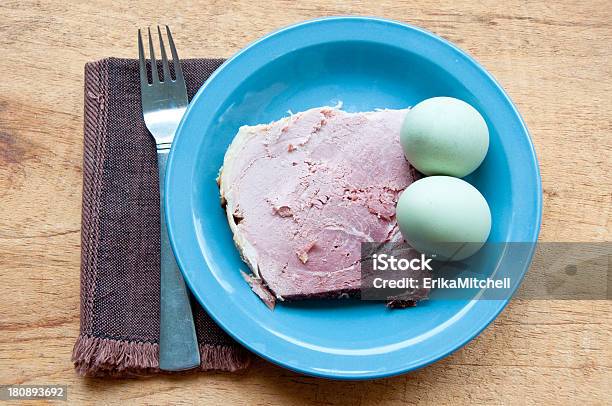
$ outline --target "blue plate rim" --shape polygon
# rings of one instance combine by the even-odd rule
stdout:
[[[318,377],[345,380],[366,380],[394,376],[422,368],[448,356],[464,346],[482,332],[504,309],[510,300],[480,300],[467,304],[471,307],[477,302],[482,306],[486,304],[495,308],[487,320],[475,329],[453,348],[430,357],[415,366],[397,368],[357,375],[338,371],[325,372],[312,368],[296,366],[258,350],[233,332],[221,317],[210,311],[205,298],[199,294],[185,269],[184,263],[175,233],[174,217],[171,209],[172,203],[171,179],[172,179],[177,141],[180,137],[193,105],[202,97],[206,97],[206,88],[241,56],[263,41],[289,31],[313,24],[324,24],[330,22],[374,22],[389,26],[399,26],[422,34],[452,49],[466,61],[489,79],[506,104],[517,118],[526,139],[533,165],[533,174],[537,188],[535,213],[537,218],[531,233],[529,242],[537,242],[542,220],[542,188],[539,164],[531,136],[520,113],[510,98],[494,77],[472,57],[465,51],[448,41],[422,28],[394,20],[376,17],[356,16],[334,16],[313,19],[286,26],[270,33],[250,43],[227,60],[205,81],[192,100],[177,129],[174,142],[169,155],[165,177],[164,206],[171,246],[179,266],[187,284],[198,301],[217,324],[240,344],[267,360],[290,370]],[[528,256],[523,275],[528,271],[535,249]]]

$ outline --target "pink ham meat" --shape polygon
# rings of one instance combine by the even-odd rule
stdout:
[[[343,297],[357,292],[360,285],[360,243],[365,242],[383,242],[401,239],[395,217],[395,207],[399,194],[419,175],[405,160],[399,140],[400,127],[407,110],[384,110],[361,113],[348,113],[336,108],[322,107],[298,113],[269,124],[241,127],[226,153],[218,181],[222,199],[235,242],[245,262],[254,273],[246,280],[270,307],[275,300],[290,300],[319,297]]]

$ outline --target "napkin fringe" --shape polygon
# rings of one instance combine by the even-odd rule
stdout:
[[[75,344],[72,357],[77,373],[82,376],[96,377],[107,376],[144,376],[159,372],[159,347],[157,343],[137,342],[96,337],[81,334]],[[200,370],[217,370],[233,372],[247,368],[250,364],[250,353],[239,346],[228,346],[200,344],[199,348],[201,359]]]
[[[250,365],[251,359],[250,353],[242,347],[232,346],[224,346],[204,344],[200,344],[199,347],[201,359],[201,364],[199,369],[204,371],[211,370],[218,370],[231,372],[235,372],[246,368]]]
[[[108,376],[143,375],[156,372],[159,364],[158,349],[158,344],[143,342],[134,342],[96,337],[81,334],[75,344],[72,357],[77,373],[82,376]]]

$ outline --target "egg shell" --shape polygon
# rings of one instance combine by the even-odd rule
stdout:
[[[419,252],[431,255],[436,255],[436,259],[449,260],[462,260],[476,253],[488,238],[491,228],[491,213],[487,202],[483,196],[476,188],[465,181],[457,178],[445,176],[431,176],[419,180],[411,185],[401,194],[396,209],[396,214],[401,233],[406,241]]]
[[[409,162],[421,172],[427,175],[446,175],[458,177],[463,177],[474,171],[483,161],[488,150],[489,142],[489,133],[487,125],[484,119],[476,109],[464,101],[449,97],[434,97],[420,102],[407,113],[402,126],[400,138],[405,155]]]

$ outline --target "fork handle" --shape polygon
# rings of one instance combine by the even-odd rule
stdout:
[[[157,152],[159,175],[160,200],[161,246],[161,280],[159,360],[160,369],[168,371],[179,371],[193,368],[200,365],[200,356],[193,317],[187,289],[173,254],[168,235],[164,206],[164,193],[165,173],[169,149],[169,145],[165,148],[158,148]]]

